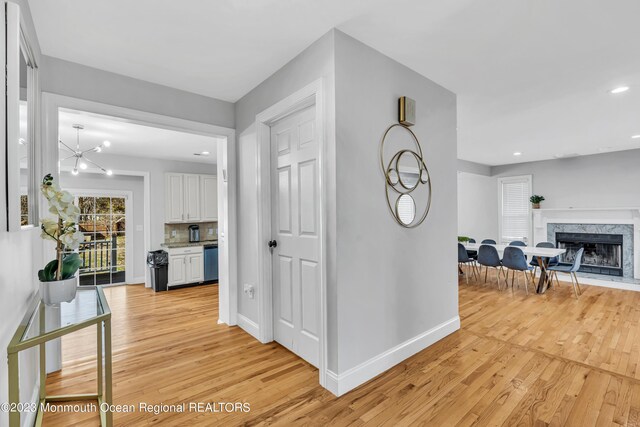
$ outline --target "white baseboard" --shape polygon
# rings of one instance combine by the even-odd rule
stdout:
[[[21,426],[25,427],[28,426],[30,427],[35,425],[36,416],[38,411],[29,411],[27,412],[21,412]],[[30,401],[32,403],[34,403],[39,406],[40,402],[39,387],[39,381],[34,385],[34,389]]]
[[[339,389],[339,379],[337,374],[330,370],[327,370],[326,375],[325,384],[325,388],[332,393],[337,396],[340,396]]]
[[[460,329],[460,318],[457,316],[447,321],[442,323],[427,331],[392,348],[340,374],[327,370],[326,377],[326,388],[337,396],[341,396],[373,378],[452,333]]]
[[[253,321],[246,317],[238,313],[237,316],[237,325],[256,339],[260,340],[259,336],[260,330],[259,325]]]
[[[140,277],[133,278],[129,280],[127,280],[126,284],[145,284],[145,278],[144,276],[140,276]]]
[[[585,285],[598,286],[617,289],[635,291],[640,291],[640,285],[629,283],[598,279],[594,278],[590,278],[578,276],[578,280],[580,285]],[[568,281],[570,280],[567,275],[564,280]],[[558,276],[562,281],[563,276],[559,274]]]
[[[603,287],[624,290],[636,291],[640,291],[640,285],[631,283],[621,282],[612,280],[600,279],[589,277],[585,277],[578,275],[578,281],[580,285],[598,286]],[[561,281],[570,282],[570,278],[567,274],[563,274],[559,272],[558,277]],[[536,275],[536,281],[539,277],[539,275]]]

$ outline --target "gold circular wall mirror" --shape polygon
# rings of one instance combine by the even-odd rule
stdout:
[[[389,210],[398,224],[406,228],[414,228],[421,224],[425,219],[430,209],[432,189],[430,175],[424,160],[422,148],[414,132],[406,126],[401,124],[393,124],[385,130],[380,147],[380,164],[385,177],[385,191]],[[385,158],[385,142],[388,138],[393,141],[387,146],[387,150],[393,150],[391,156]],[[394,137],[389,137],[390,131],[397,128],[407,133],[402,134],[394,133]]]

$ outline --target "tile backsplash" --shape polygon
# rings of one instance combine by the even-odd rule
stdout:
[[[165,224],[164,229],[164,239],[165,243],[185,243],[189,242],[189,232],[188,227],[193,224]],[[218,226],[217,222],[196,223],[200,228],[200,239],[201,241],[217,239],[217,230]],[[175,236],[171,235],[174,230],[175,232]]]

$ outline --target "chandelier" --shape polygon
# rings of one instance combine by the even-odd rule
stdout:
[[[111,176],[113,174],[112,170],[108,170],[98,164],[87,157],[87,154],[94,153],[100,153],[105,148],[107,148],[112,144],[108,141],[103,141],[103,143],[93,148],[85,150],[80,150],[80,145],[79,136],[80,130],[84,129],[84,126],[80,124],[73,124],[72,127],[76,129],[77,137],[75,150],[61,140],[58,141],[61,144],[61,148],[68,151],[71,155],[61,160],[60,163],[61,163],[70,159],[75,159],[74,167],[71,173],[74,175],[78,175],[80,170],[86,170],[88,167],[87,162],[99,169],[107,175]]]

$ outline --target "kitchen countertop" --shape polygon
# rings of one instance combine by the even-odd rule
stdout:
[[[216,239],[214,240],[202,240],[198,242],[169,242],[161,243],[161,246],[167,248],[180,248],[185,247],[202,246],[212,244],[217,244],[218,240]]]

